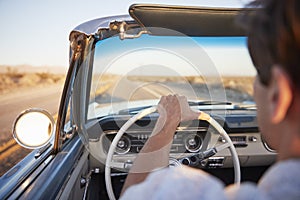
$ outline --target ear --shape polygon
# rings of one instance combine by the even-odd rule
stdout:
[[[274,66],[273,68],[272,66],[272,77],[270,87],[270,91],[269,95],[271,102],[271,119],[272,123],[276,124],[281,122],[286,117],[287,113],[292,101],[293,96],[291,83],[288,75],[283,69],[278,66]]]

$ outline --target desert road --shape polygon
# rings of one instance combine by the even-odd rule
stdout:
[[[42,87],[42,86],[30,88],[23,89],[19,89],[13,93],[5,94],[0,95],[0,176],[8,169],[10,168],[26,155],[30,151],[23,148],[15,144],[12,134],[12,126],[15,119],[21,112],[29,108],[41,108],[47,110],[50,114],[54,115],[57,113],[62,90],[62,84],[55,84],[57,85],[46,86]]]

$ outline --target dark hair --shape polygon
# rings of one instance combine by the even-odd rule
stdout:
[[[258,73],[260,80],[264,85],[268,85],[270,81],[270,77],[271,69],[274,64],[280,65],[289,75],[294,85],[298,88],[300,88],[300,0],[257,0],[249,4],[249,10],[241,17],[241,21],[246,28],[248,39],[248,47],[250,55]]]

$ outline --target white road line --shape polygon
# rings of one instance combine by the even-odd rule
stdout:
[[[147,88],[148,87],[145,87],[141,88],[154,96],[154,97],[159,98],[164,94],[161,94],[152,90]]]

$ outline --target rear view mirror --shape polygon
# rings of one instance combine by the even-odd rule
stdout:
[[[26,148],[33,149],[40,148],[48,144],[51,140],[54,134],[55,125],[53,117],[46,111],[41,109],[35,109],[30,109],[23,112],[18,116],[14,123],[13,128],[13,134],[14,138],[17,142],[17,143]]]

